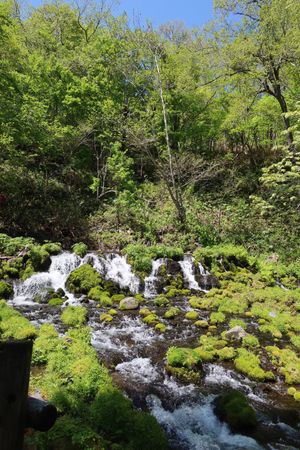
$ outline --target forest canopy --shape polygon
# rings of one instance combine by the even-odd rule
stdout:
[[[63,241],[69,245],[81,239],[96,247],[121,248],[133,242],[152,244],[180,245],[184,250],[225,241],[242,244],[256,252],[275,252],[287,259],[299,257],[300,159],[299,153],[300,137],[300,9],[298,0],[215,0],[215,21],[200,29],[189,29],[179,22],[166,23],[155,30],[151,25],[131,24],[126,15],[115,16],[106,2],[80,1],[74,3],[55,1],[24,11],[16,1],[3,1],[0,5],[0,232]]]

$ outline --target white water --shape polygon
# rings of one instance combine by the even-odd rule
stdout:
[[[167,430],[168,434],[174,437],[181,442],[182,450],[218,450],[222,449],[233,450],[262,450],[255,440],[251,438],[237,434],[232,434],[226,424],[221,422],[215,415],[213,409],[213,401],[215,397],[211,395],[202,398],[199,402],[190,404],[186,403],[171,411],[164,408],[159,398],[153,395],[149,395],[147,400],[151,413],[155,416],[159,423]]]
[[[152,268],[151,272],[149,276],[145,278],[144,283],[145,283],[144,296],[147,299],[154,298],[157,294],[156,284],[158,279],[158,272],[161,266],[166,263],[166,259],[164,258],[159,258],[161,259],[153,260],[152,263]]]
[[[149,384],[155,382],[159,377],[159,373],[155,366],[152,363],[150,358],[134,358],[133,360],[126,362],[121,363],[116,366],[115,370],[123,375],[123,377],[135,382]]]
[[[180,265],[182,270],[185,281],[188,283],[189,289],[194,290],[203,291],[196,280],[195,275],[194,258],[189,255],[185,255],[183,261],[178,262]]]
[[[75,296],[66,290],[65,285],[66,280],[71,271],[72,271],[81,264],[81,259],[73,253],[65,252],[51,257],[51,264],[48,272],[43,272],[35,274],[22,283],[15,281],[14,288],[15,295],[12,301],[12,303],[16,305],[27,304],[35,304],[34,300],[35,296],[40,295],[42,296],[46,294],[47,289],[52,288],[56,290],[60,288],[64,289],[69,303],[76,303]]]

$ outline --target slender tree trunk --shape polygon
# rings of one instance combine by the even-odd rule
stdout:
[[[171,187],[167,181],[168,190],[174,204],[177,210],[178,214],[178,218],[181,223],[185,225],[186,219],[186,214],[185,210],[181,196],[178,192],[178,189],[174,173],[172,152],[170,143],[168,122],[166,105],[165,101],[159,65],[157,55],[154,53],[154,57],[157,74],[157,78],[159,87],[160,98],[163,112],[164,125],[165,131],[165,137],[168,156],[168,162],[171,181]]]

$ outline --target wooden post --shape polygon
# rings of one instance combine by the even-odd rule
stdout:
[[[0,342],[0,450],[21,450],[23,446],[24,429],[30,371],[32,348],[32,341],[11,341],[7,342]]]

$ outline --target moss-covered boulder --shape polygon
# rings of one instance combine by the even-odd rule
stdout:
[[[72,247],[72,249],[74,253],[82,258],[85,256],[88,250],[87,244],[80,242],[75,244]]]
[[[172,307],[170,308],[166,311],[165,315],[164,315],[166,319],[173,319],[180,314],[180,309],[176,307]]]
[[[170,347],[167,352],[166,357],[166,371],[174,376],[189,382],[191,381],[195,382],[200,380],[202,373],[201,369],[202,365],[202,360],[199,354],[195,350],[187,348],[174,347]]]
[[[133,297],[127,297],[120,301],[119,308],[121,310],[135,310],[139,308],[139,303],[137,299]]]
[[[0,281],[0,299],[7,299],[13,295],[13,290],[12,286],[8,283],[3,281]]]
[[[102,306],[112,306],[113,302],[108,291],[103,290],[102,287],[98,286],[96,286],[89,290],[88,294],[88,298],[95,301],[99,302]]]
[[[226,422],[233,432],[246,432],[256,427],[257,423],[257,419],[255,411],[249,403],[247,397],[239,391],[235,390],[230,390],[232,391],[226,392],[218,397],[215,402],[215,412],[219,419]]]
[[[44,246],[34,245],[30,248],[28,255],[33,268],[36,271],[46,271],[49,269],[51,262],[50,254],[49,253]]]
[[[79,267],[70,273],[66,281],[66,285],[69,291],[78,294],[88,294],[91,289],[97,286],[102,285],[102,279],[100,275],[93,267],[88,264],[84,264]]]

